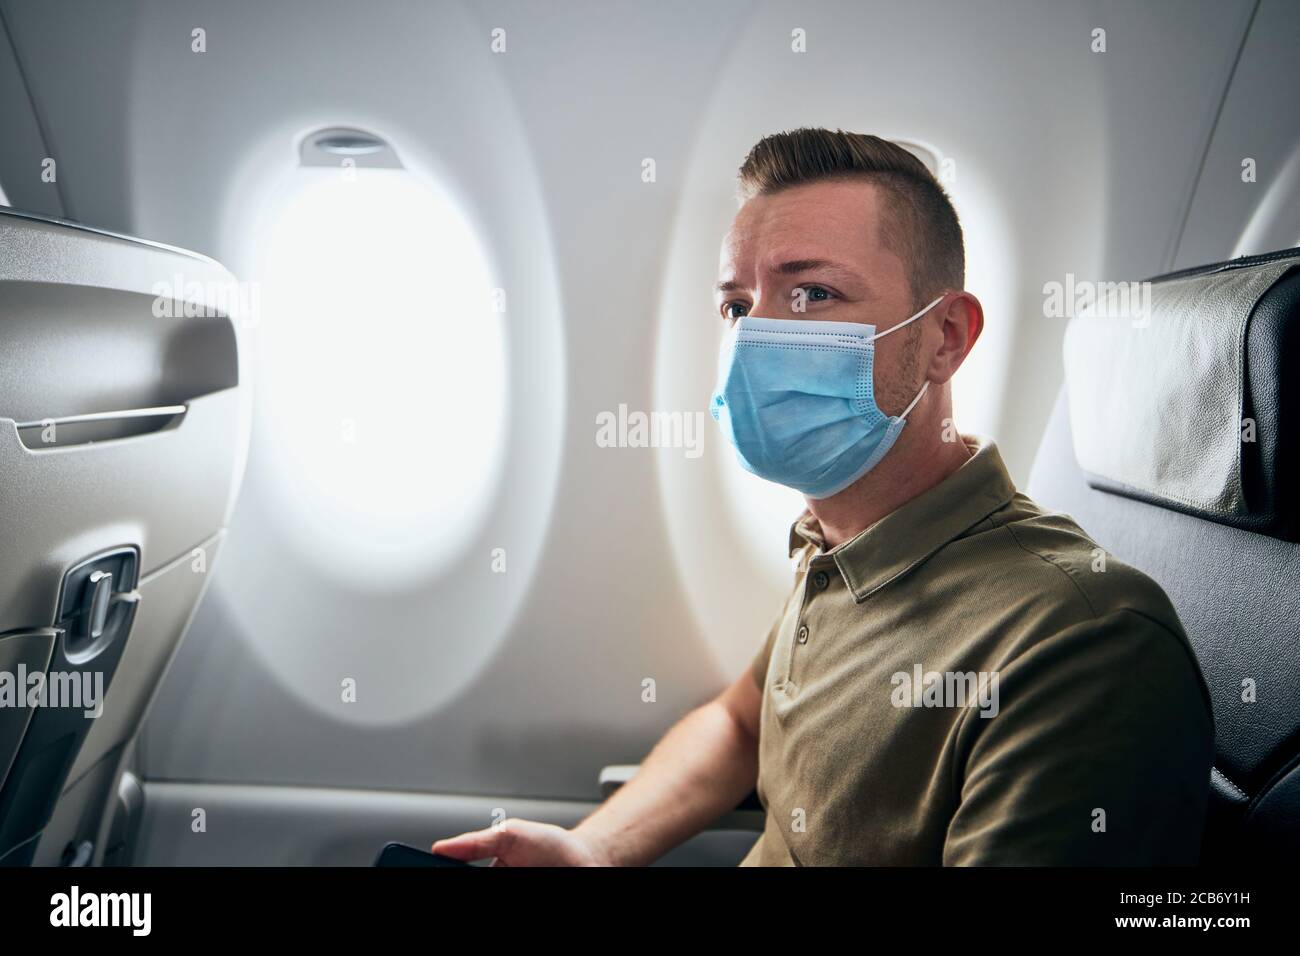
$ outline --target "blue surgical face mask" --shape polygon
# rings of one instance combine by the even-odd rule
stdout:
[[[942,295],[913,316],[880,334],[873,325],[838,322],[741,317],[729,331],[720,354],[717,384],[711,400],[711,413],[735,448],[741,465],[758,476],[796,489],[812,499],[827,498],[843,490],[873,469],[891,448],[905,424],[905,418],[927,390],[927,381],[900,416],[884,414],[875,401],[873,375],[875,340],[917,320],[943,299]]]

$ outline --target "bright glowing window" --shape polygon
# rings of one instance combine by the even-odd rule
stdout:
[[[492,492],[503,451],[507,400],[506,349],[501,315],[493,309],[491,266],[478,234],[452,197],[404,169],[331,169],[296,168],[258,239],[255,404],[253,455],[284,520],[283,529],[324,572],[380,589],[395,589],[422,581],[461,550],[476,530]]]

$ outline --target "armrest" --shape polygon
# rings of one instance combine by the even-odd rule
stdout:
[[[718,819],[707,830],[753,830],[760,831],[764,828],[765,813],[756,791],[751,791],[735,808]],[[607,799],[637,772],[639,765],[609,765],[601,769],[598,779],[602,800]]]
[[[609,798],[617,789],[629,780],[639,770],[639,765],[610,765],[602,768],[599,774],[598,781],[602,801]]]

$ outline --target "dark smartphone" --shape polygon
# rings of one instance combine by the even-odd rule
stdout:
[[[374,866],[379,867],[470,867],[471,864],[446,856],[425,851],[412,846],[396,842],[389,842],[381,851],[375,861]]]

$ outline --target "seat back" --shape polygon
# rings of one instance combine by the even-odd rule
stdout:
[[[0,209],[0,704],[0,864],[99,862],[104,854],[105,809],[114,797],[123,762],[160,678],[210,577],[242,466],[248,426],[246,391],[240,388],[234,280],[218,263],[182,250]]]
[[[1036,458],[1028,490],[1043,506],[1072,515],[1103,548],[1157,580],[1172,600],[1196,651],[1213,703],[1217,741],[1202,862],[1292,861],[1300,850],[1300,554],[1297,488],[1300,420],[1300,248],[1189,270],[1151,280],[1151,309],[1137,322],[1076,315],[1066,336],[1067,378]]]

